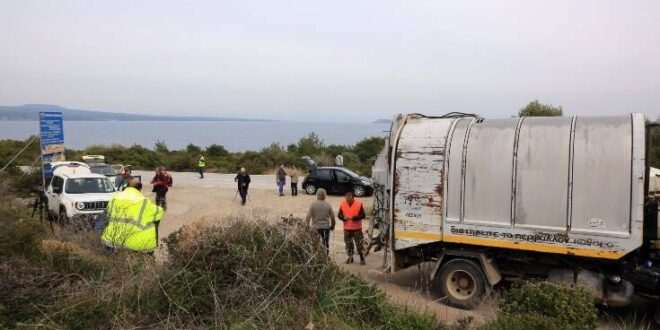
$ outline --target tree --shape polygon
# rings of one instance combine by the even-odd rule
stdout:
[[[385,139],[381,137],[370,137],[362,140],[357,143],[353,148],[353,152],[359,157],[360,161],[365,162],[370,162],[375,159],[377,155],[381,152],[383,148],[385,143]]]
[[[197,154],[201,153],[201,148],[198,146],[191,143],[187,145],[186,149],[187,153],[192,154]]]
[[[208,156],[215,157],[224,157],[228,155],[229,155],[229,153],[225,148],[224,146],[215,144],[212,144],[206,148],[206,153]]]
[[[158,140],[157,140],[155,144],[155,151],[161,153],[169,153],[169,150],[167,146],[164,141]]]
[[[324,144],[320,137],[314,133],[310,133],[310,134],[302,138],[298,141],[297,148],[298,153],[302,156],[306,155],[310,156],[320,154],[324,146]]]
[[[538,100],[534,100],[518,112],[519,117],[530,116],[562,116],[563,110],[561,106],[556,107],[552,105],[540,103]]]

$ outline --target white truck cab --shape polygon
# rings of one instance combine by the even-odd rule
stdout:
[[[48,214],[62,222],[83,215],[94,216],[104,212],[113,192],[115,192],[114,186],[106,176],[97,174],[91,172],[89,165],[79,162],[56,162],[51,164],[53,169],[53,176],[47,189],[46,194],[48,202]]]

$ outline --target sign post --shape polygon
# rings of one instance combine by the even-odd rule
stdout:
[[[39,125],[40,129],[40,136],[42,168],[42,178],[43,190],[45,191],[46,187],[46,183],[52,176],[52,169],[51,162],[65,161],[63,118],[62,112],[40,112],[39,117],[40,121]]]

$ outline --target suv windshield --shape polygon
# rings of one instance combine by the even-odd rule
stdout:
[[[67,180],[65,189],[66,193],[71,194],[96,193],[110,193],[114,191],[114,189],[108,179],[102,178],[80,178],[76,179],[71,179]]]
[[[117,174],[113,168],[109,165],[105,164],[93,164],[89,166],[92,173],[99,174],[107,176],[112,176]]]

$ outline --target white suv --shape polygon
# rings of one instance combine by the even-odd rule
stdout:
[[[53,176],[46,192],[48,207],[48,212],[51,217],[59,220],[60,223],[67,223],[71,220],[79,217],[90,218],[88,224],[92,226],[97,215],[102,214],[105,210],[113,192],[115,192],[114,186],[106,176],[92,173],[88,165],[80,162],[57,162],[52,164],[53,172]]]

